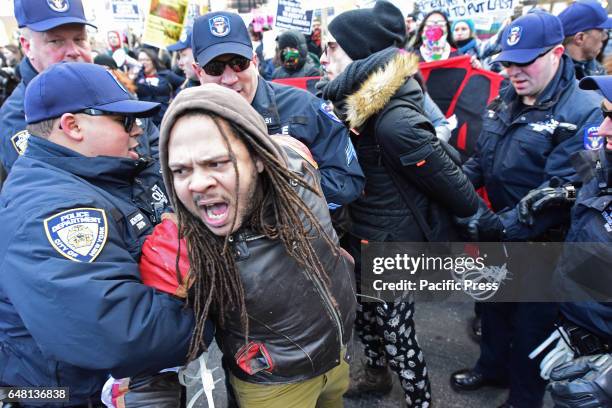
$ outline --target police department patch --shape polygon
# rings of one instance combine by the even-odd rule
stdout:
[[[584,135],[583,139],[584,149],[589,150],[597,150],[603,147],[604,141],[604,137],[598,135],[598,125],[587,125],[584,130]]]
[[[74,208],[54,215],[44,220],[44,226],[47,237],[54,249],[67,258],[74,261],[81,262],[93,262],[105,245],[107,237],[107,220],[104,210],[95,208]]]
[[[50,8],[54,11],[59,12],[66,12],[69,8],[70,6],[68,0],[47,0],[47,3]]]
[[[222,37],[227,36],[230,32],[231,27],[230,26],[230,22],[227,17],[222,15],[218,15],[213,17],[209,19],[209,26],[211,34],[217,37]]]
[[[323,102],[320,107],[320,110],[327,116],[334,121],[338,123],[342,123],[340,119],[338,118],[334,112],[332,104],[327,102]]]
[[[511,27],[506,41],[509,46],[513,46],[515,45],[519,42],[521,38],[522,28],[521,26],[513,26],[515,27]]]
[[[22,130],[11,137],[11,141],[14,148],[19,155],[23,155],[27,147],[30,134],[27,130]]]

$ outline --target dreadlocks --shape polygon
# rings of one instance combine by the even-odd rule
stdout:
[[[297,264],[322,282],[331,298],[335,302],[328,289],[329,279],[310,241],[316,236],[321,236],[337,256],[337,247],[292,186],[301,186],[320,196],[321,192],[312,188],[298,175],[287,169],[284,163],[247,132],[208,111],[198,110],[189,112],[182,117],[206,115],[213,120],[223,138],[236,174],[235,194],[237,203],[239,199],[239,178],[237,162],[229,140],[229,134],[239,139],[247,146],[252,158],[256,157],[261,160],[264,170],[261,174],[261,199],[252,210],[248,223],[249,229],[270,239],[280,240],[288,254],[295,260]],[[226,312],[238,308],[246,342],[249,329],[244,290],[228,235],[224,239],[214,235],[197,216],[193,215],[181,202],[177,200],[179,239],[186,238],[191,269],[189,276],[191,286],[187,304],[193,307],[196,323],[188,357],[190,361],[198,357],[203,340],[205,322],[211,309],[215,311],[218,323],[223,328]],[[234,231],[237,215],[236,204],[230,231]],[[170,187],[174,189],[173,180]]]

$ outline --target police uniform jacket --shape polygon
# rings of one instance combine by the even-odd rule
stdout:
[[[183,309],[182,303],[141,283],[138,270],[141,244],[152,229],[155,203],[145,201],[142,191],[151,191],[150,197],[162,206],[168,199],[161,196],[159,170],[147,174],[140,161],[103,156],[86,157],[42,138],[31,136],[27,151],[14,165],[0,196],[0,296],[0,386],[69,387],[71,406],[97,400],[103,384],[109,373],[118,379],[184,364],[194,321],[192,313]]]
[[[463,169],[476,188],[485,186],[494,212],[511,209],[500,216],[506,231],[506,237],[511,240],[524,240],[540,236],[550,228],[564,222],[563,211],[548,210],[539,217],[532,228],[518,222],[516,204],[531,190],[548,184],[553,177],[568,181],[576,176],[570,162],[570,156],[579,150],[600,147],[603,140],[595,134],[602,118],[599,108],[601,100],[595,93],[579,89],[574,74],[574,68],[570,58],[564,54],[557,73],[532,106],[523,105],[511,85],[502,90],[500,97],[492,102],[484,116],[482,129],[474,156],[464,164]]]
[[[306,145],[310,150],[318,165],[321,175],[321,185],[329,206],[333,209],[353,201],[360,195],[364,184],[364,176],[357,160],[354,149],[346,129],[339,119],[330,113],[327,104],[306,91],[292,87],[268,82],[259,77],[257,90],[251,106],[264,118],[269,134],[283,134],[292,136]]]
[[[0,157],[1,163],[5,170],[9,172],[15,161],[19,156],[23,154],[26,148],[29,135],[26,130],[26,125],[24,109],[24,98],[26,88],[29,82],[38,74],[26,56],[21,62],[19,66],[22,78],[20,83],[10,96],[0,108]],[[148,119],[142,119],[142,125],[144,132],[139,138],[139,144],[138,151],[141,156],[158,158],[158,146],[159,132],[156,126]]]
[[[571,227],[566,238],[567,246],[557,268],[555,277],[556,283],[566,297],[577,301],[560,304],[563,315],[575,324],[588,330],[608,343],[612,345],[612,276],[609,269],[612,264],[612,196],[612,177],[610,177],[610,161],[606,158],[605,149],[594,151],[583,151],[574,157],[573,161],[583,184],[572,210]],[[601,302],[605,300],[609,303]],[[612,156],[609,152],[608,157]]]

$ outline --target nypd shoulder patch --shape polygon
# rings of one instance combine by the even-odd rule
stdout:
[[[96,208],[73,208],[56,214],[44,220],[44,226],[47,237],[53,248],[68,259],[78,262],[93,262],[102,250],[106,242],[108,230],[107,225],[107,219],[104,210]]]
[[[23,155],[24,154],[28,144],[28,140],[30,135],[27,130],[23,130],[11,136],[11,141],[14,148],[19,155]]]
[[[584,129],[583,144],[585,150],[597,150],[603,147],[604,143],[604,137],[600,136],[598,133],[599,126],[595,124],[586,125]]]
[[[332,120],[338,123],[342,124],[341,120],[338,118],[334,112],[332,103],[327,102],[323,102],[320,106],[320,111],[322,112],[328,117]]]

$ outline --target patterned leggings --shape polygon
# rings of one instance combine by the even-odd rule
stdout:
[[[403,299],[392,303],[366,302],[360,304],[357,314],[356,326],[361,340],[364,345],[367,364],[374,367],[383,367],[387,365],[399,375],[401,385],[405,393],[408,406],[427,408],[431,403],[431,389],[424,358],[416,337],[413,317],[414,313],[414,302]]]

